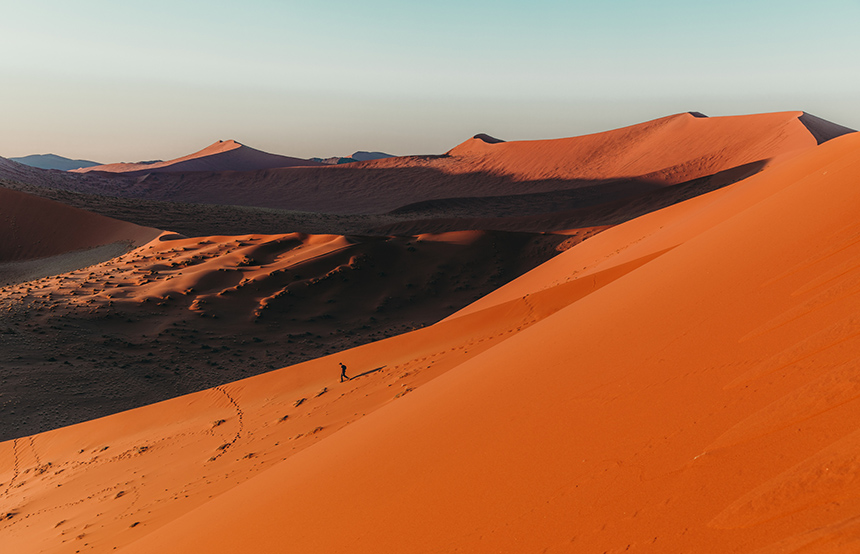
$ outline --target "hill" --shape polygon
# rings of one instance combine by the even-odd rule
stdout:
[[[0,285],[13,281],[29,280],[74,270],[107,260],[142,245],[158,235],[160,231],[112,219],[64,205],[53,201],[0,187],[0,235],[3,239],[0,243]]]
[[[773,162],[794,156],[851,130],[801,112],[708,118],[698,114],[684,113],[607,132],[565,139],[503,142],[477,135],[443,155],[395,157],[333,166],[280,168],[254,171],[184,171],[163,173],[146,170],[125,174],[94,171],[82,174],[26,173],[0,164],[0,177],[36,186],[86,194],[144,200],[148,202],[254,207],[292,212],[323,213],[333,216],[363,216],[368,223],[362,232],[383,235],[395,233],[407,235],[475,229],[539,232],[617,224],[680,201],[738,182]],[[162,212],[156,209],[139,223],[167,228],[151,216]],[[367,216],[383,217],[374,225]],[[167,214],[172,208],[162,203]]]
[[[166,161],[110,164],[83,168],[75,171],[82,173],[93,171],[125,174],[131,176],[153,173],[211,171],[247,171],[298,166],[312,166],[320,164],[312,161],[272,154],[251,148],[232,140],[220,141],[190,155]]]
[[[441,156],[406,156],[316,168],[288,168],[237,174],[232,172],[173,175],[152,175],[126,189],[124,194],[147,199],[266,206],[276,208],[344,214],[381,214],[416,203],[461,198],[506,197],[510,202],[525,194],[579,191],[580,195],[588,194],[593,205],[653,192],[666,187],[786,156],[817,146],[818,140],[800,120],[803,111],[746,116],[703,118],[684,113],[608,132],[566,139],[488,143],[480,139],[470,139]]]
[[[860,247],[856,214],[860,203],[860,137],[854,133],[809,148],[735,184],[613,227],[574,247],[462,311],[424,329],[206,391],[51,432],[0,444],[0,482],[5,483],[0,538],[13,550],[57,552],[85,548],[98,552],[281,552],[284,548],[312,552],[743,552],[842,552],[856,549],[860,500],[857,371]],[[350,368],[351,381],[338,383],[340,360]]]
[[[71,159],[53,154],[43,154],[41,155],[33,155],[9,158],[13,161],[29,166],[41,169],[52,169],[65,171],[82,168],[101,165],[99,162]]]

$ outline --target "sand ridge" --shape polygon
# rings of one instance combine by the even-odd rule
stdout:
[[[0,418],[8,421],[0,431],[0,439],[13,438],[98,417],[209,387],[370,342],[433,323],[558,253],[581,236],[470,232],[412,237],[367,237],[301,234],[218,236],[187,238],[166,232],[144,246],[128,252],[85,251],[114,259],[86,260],[71,271],[0,287],[2,313],[0,362],[6,382],[0,407]],[[12,262],[7,269],[26,278],[30,263]]]
[[[422,201],[456,198],[530,194],[595,187],[609,190],[604,202],[620,198],[610,188],[623,186],[622,198],[724,172],[744,165],[796,154],[819,144],[799,118],[803,111],[744,116],[700,118],[684,113],[598,134],[564,139],[491,143],[472,138],[441,156],[405,156],[320,168],[287,168],[254,173],[257,199],[241,201],[257,205],[339,213],[382,213]],[[187,175],[181,186],[174,178],[155,176],[137,185],[137,194],[145,197],[197,201],[204,179],[206,196],[222,203],[239,203],[239,185],[234,174]],[[280,193],[286,186],[289,196]]]
[[[792,293],[857,254],[855,213],[860,197],[853,185],[860,170],[856,135],[834,140],[801,158],[751,178],[746,186],[726,189],[604,232],[561,255],[572,263],[581,249],[602,252],[576,279],[588,281],[593,272],[648,250],[655,257],[545,317],[337,433],[126,547],[124,552],[142,552],[157,548],[180,552],[194,544],[219,553],[241,548],[275,552],[285,543],[301,550],[367,552],[412,547],[417,551],[496,551],[516,545],[516,550],[667,552],[800,551],[813,544],[822,552],[836,551],[853,539],[858,510],[856,396],[851,391],[857,337],[854,269],[803,294]],[[738,342],[753,329],[821,295],[841,301],[816,302],[812,310],[774,331]],[[835,238],[846,245],[813,263],[804,261]],[[782,408],[795,398],[818,404],[799,413]],[[799,221],[807,233],[784,242]],[[480,311],[444,322],[439,328],[481,315]],[[818,193],[825,182],[830,194]]]
[[[860,135],[848,134],[822,143],[807,132],[800,149],[788,138],[776,160],[738,182],[601,231],[443,321],[421,329],[258,376],[73,426],[0,443],[0,539],[15,550],[55,552],[283,552],[510,552],[844,552],[856,548],[860,505],[857,354],[860,338],[859,224]],[[344,252],[354,237],[248,237],[224,258],[238,265],[269,240],[297,240],[309,251],[286,256]],[[191,249],[187,274],[149,283],[129,297],[135,302],[201,281]],[[483,238],[479,232],[418,236],[410,246],[464,246]],[[698,125],[692,116],[667,120],[656,127]],[[178,238],[163,248],[212,248]],[[772,119],[781,132],[793,127],[796,116]],[[351,380],[340,383],[338,362],[346,363]]]
[[[186,161],[162,167],[150,163],[138,172],[112,174],[96,171],[80,174],[27,174],[28,182],[45,181],[47,186],[73,191],[161,201],[242,205],[337,214],[383,214],[424,202],[459,202],[491,197],[507,199],[502,208],[515,211],[529,205],[524,195],[556,193],[586,195],[589,203],[598,204],[633,198],[659,189],[727,173],[798,154],[848,130],[800,111],[708,118],[683,113],[602,133],[562,139],[490,143],[473,138],[441,155],[403,156],[334,166],[297,167],[217,165],[214,161],[247,151],[245,146],[234,148],[228,143],[212,145],[212,155],[191,155]],[[576,226],[600,225],[600,221],[578,221]],[[206,159],[214,162],[211,167],[204,167]],[[20,174],[9,169],[9,177]],[[0,176],[6,171],[0,163]]]
[[[197,152],[178,158],[166,161],[134,163],[121,163],[100,165],[71,170],[76,173],[101,172],[126,174],[130,176],[164,172],[225,171],[225,170],[244,171],[297,166],[317,166],[322,164],[308,160],[272,154],[251,148],[232,140],[224,141],[220,140]]]

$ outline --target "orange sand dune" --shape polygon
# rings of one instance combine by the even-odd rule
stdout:
[[[561,256],[595,291],[576,301],[390,405],[131,545],[124,552],[182,551],[192,545],[219,553],[246,549],[272,553],[285,543],[299,551],[342,552],[416,551],[819,552],[853,551],[860,539],[855,522],[860,510],[857,366],[858,244],[860,138],[852,135],[826,145],[810,154],[736,186],[604,232]],[[628,271],[601,286],[598,272],[622,266]]]
[[[744,116],[703,118],[684,113],[604,133],[564,139],[490,143],[473,138],[441,156],[405,156],[335,166],[274,169],[249,173],[223,172],[210,173],[152,174],[124,188],[122,194],[147,199],[248,205],[341,214],[379,214],[422,202],[464,198],[499,197],[589,189],[589,205],[615,201],[753,164],[763,165],[768,160],[795,155],[849,130],[797,111]]]
[[[140,175],[151,173],[211,171],[251,171],[265,169],[299,166],[317,166],[321,163],[285,156],[271,154],[245,146],[233,140],[223,141],[219,140],[206,148],[186,156],[167,161],[151,163],[124,163],[108,164],[72,170],[77,173],[86,173],[91,171]]]
[[[856,353],[860,347],[860,223],[860,135],[849,135],[829,142],[734,185],[642,217],[596,235],[459,314],[426,329],[167,402],[0,445],[0,541],[12,551],[75,552],[455,552],[852,552],[860,546],[860,482],[858,478],[860,394]],[[354,379],[342,384],[337,380],[339,360],[347,364]]]
[[[50,200],[0,187],[0,263],[43,258],[120,242],[138,246],[147,242],[158,235],[160,231],[131,224],[70,207]]]
[[[510,175],[519,180],[563,179],[598,180],[636,177],[646,181],[666,185],[679,183],[749,163],[795,153],[851,131],[802,112],[782,112],[753,115],[709,118],[683,113],[615,130],[578,137],[550,140],[489,143],[479,138],[470,139],[447,153],[458,165],[468,165],[471,170]],[[810,132],[809,125],[815,125],[816,133]]]
[[[89,420],[218,385],[432,324],[556,255],[558,251],[598,231],[583,230],[570,235],[535,235],[478,231],[414,237],[370,237],[298,234],[221,236],[186,238],[167,233],[131,252],[86,251],[87,261],[60,271],[53,257],[46,277],[33,280],[21,261],[9,264],[19,279],[5,279],[4,265],[0,265],[0,338],[0,371],[6,384],[0,391],[0,441]],[[93,254],[111,258],[91,260]]]

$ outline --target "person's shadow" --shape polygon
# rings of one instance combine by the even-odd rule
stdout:
[[[386,367],[388,365],[384,365],[379,367],[354,376],[348,378],[347,380],[351,380],[374,373],[380,371]]]

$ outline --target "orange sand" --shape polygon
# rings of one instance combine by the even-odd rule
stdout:
[[[582,240],[591,229],[572,235],[532,235],[476,231],[414,237],[372,237],[298,234],[221,236],[185,238],[167,232],[144,247],[122,254],[103,247],[47,259],[0,264],[0,371],[4,385],[0,391],[0,442],[115,413],[283,367],[432,324],[556,255],[560,248]],[[63,269],[55,258],[76,263]]]
[[[172,172],[223,171],[249,171],[302,165],[311,166],[322,165],[317,162],[268,153],[248,147],[232,140],[216,142],[204,149],[186,156],[167,161],[152,163],[124,163],[108,164],[72,170],[77,173],[86,173],[91,171],[115,173],[138,174]]]
[[[142,227],[66,206],[60,203],[0,187],[0,263],[42,258],[119,242],[137,246],[146,243],[161,232],[154,229]]]
[[[0,445],[0,542],[12,552],[232,553],[237,552],[637,552],[772,553],[851,552],[860,549],[860,432],[860,379],[858,373],[860,286],[860,135],[852,134],[806,150],[734,185],[632,220],[596,235],[462,311],[431,327],[203,392]],[[338,383],[339,361],[346,363],[353,380]]]
[[[835,140],[732,186],[618,226],[582,243],[476,305],[432,327],[197,394],[0,445],[1,536],[9,551],[94,552],[301,552],[845,552],[857,547],[860,500],[857,372],[860,230],[855,218],[860,202],[860,135]],[[355,379],[338,384],[338,361],[346,363]]]
[[[246,205],[338,214],[380,214],[426,202],[479,197],[516,197],[528,194],[546,194],[573,190],[588,191],[589,204],[600,204],[641,195],[684,182],[796,155],[848,130],[801,112],[785,112],[755,115],[703,118],[684,113],[598,134],[553,140],[503,142],[492,144],[472,138],[441,156],[406,156],[324,167],[291,167],[237,172],[224,169],[252,169],[213,161],[248,147],[220,152],[217,142],[211,155],[194,154],[185,162],[120,169],[145,178],[122,187],[124,195],[159,200]],[[99,171],[99,166],[81,171]]]

